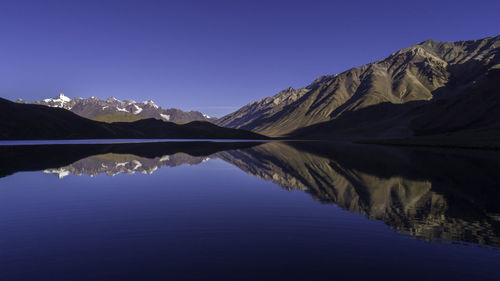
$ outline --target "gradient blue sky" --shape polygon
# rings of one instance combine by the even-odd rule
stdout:
[[[383,58],[397,50],[430,38],[442,41],[477,39],[500,34],[500,1],[311,1],[143,1],[91,1],[46,1],[1,0],[0,5],[0,96],[12,100],[22,98],[31,101],[54,96],[63,91],[68,97],[113,96],[120,99],[153,100],[163,107],[177,107],[185,110],[194,109],[219,117],[251,101],[272,95],[288,86],[303,87],[320,75],[336,73]]]

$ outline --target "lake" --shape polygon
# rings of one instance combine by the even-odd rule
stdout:
[[[396,147],[319,142],[186,142],[173,141],[150,143],[106,143],[0,146],[0,280],[331,280],[500,280],[500,153],[496,151]]]

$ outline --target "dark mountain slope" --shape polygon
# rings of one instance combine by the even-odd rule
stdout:
[[[136,138],[180,138],[211,139],[267,139],[267,137],[249,131],[229,128],[223,128],[206,121],[195,121],[185,124],[179,124],[153,119],[145,119],[133,122],[119,122],[108,124],[114,130],[124,132],[124,134]]]
[[[60,108],[53,108],[41,105],[27,104],[19,104],[0,98],[0,139],[65,139],[92,138],[111,138],[118,137],[118,132],[114,131],[107,124],[90,120],[79,116],[67,110]]]
[[[449,99],[437,101],[429,104],[421,108],[421,114],[412,121],[411,127],[417,136],[439,134],[467,135],[481,137],[492,136],[500,139],[500,69],[497,69],[489,71],[483,81],[477,82],[477,86],[467,90],[460,94]]]
[[[20,140],[25,139],[81,139],[104,138],[193,138],[198,139],[202,138],[245,139],[263,139],[267,137],[250,132],[236,129],[222,128],[205,121],[197,121],[182,125],[154,119],[145,119],[134,122],[107,123],[90,120],[79,116],[67,110],[60,108],[54,108],[41,105],[23,104],[11,102],[0,98],[0,139]]]

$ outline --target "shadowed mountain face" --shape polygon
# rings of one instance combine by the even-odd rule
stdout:
[[[461,137],[475,136],[488,137],[492,130],[498,134],[498,124],[500,77],[500,36],[479,40],[452,42],[440,42],[429,40],[394,53],[385,59],[346,71],[340,74],[320,77],[307,87],[298,90],[290,89],[281,92],[275,96],[252,103],[218,120],[217,124],[229,127],[246,129],[272,136],[282,136],[287,135],[304,138],[324,138],[349,137],[396,138],[420,135],[452,134]],[[491,119],[495,121],[494,125],[488,124]]]
[[[71,99],[63,94],[61,94],[56,97],[34,102],[33,103],[47,106],[67,109],[83,117],[98,121],[111,122],[121,122],[138,121],[136,120],[151,118],[178,123],[186,123],[194,121],[213,121],[216,119],[196,111],[191,111],[187,112],[174,108],[164,109],[151,101],[136,102],[131,100],[126,100],[122,101],[111,97],[105,100],[102,100],[96,97],[92,97],[87,99],[81,98],[75,98]],[[27,103],[22,100],[18,100],[19,103]]]
[[[230,139],[257,139],[266,137],[247,131],[219,127],[207,121],[195,121],[185,124],[179,124],[153,119],[145,119],[132,122],[124,122],[108,123],[95,121],[81,117],[66,109],[49,107],[41,105],[15,103],[0,98],[0,139],[9,140],[48,139],[97,139],[108,138],[112,139],[121,138],[178,138],[215,139],[219,138]]]
[[[407,149],[387,147],[318,142],[218,143],[194,143],[181,143],[70,145],[1,147],[0,175],[5,176],[19,171],[40,170],[63,178],[71,174],[94,176],[100,174],[115,175],[119,173],[133,174],[137,172],[150,174],[163,166],[194,165],[210,159],[219,158],[239,168],[249,174],[274,183],[287,190],[298,190],[307,193],[319,203],[335,204],[347,210],[365,215],[371,219],[380,220],[400,232],[431,241],[443,239],[475,243],[500,247],[500,207],[498,203],[500,192],[498,188],[500,161],[499,153],[455,150]]]

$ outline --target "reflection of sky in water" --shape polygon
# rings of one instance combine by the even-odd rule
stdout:
[[[356,279],[398,277],[409,280],[436,279],[468,279],[493,280],[500,272],[497,266],[499,255],[495,249],[444,243],[433,243],[412,239],[391,229],[381,221],[368,219],[363,215],[345,210],[334,204],[323,204],[311,199],[311,193],[285,190],[269,180],[263,180],[251,175],[265,176],[266,167],[256,167],[251,171],[246,171],[213,155],[211,160],[194,165],[164,166],[150,174],[118,174],[112,177],[102,173],[92,178],[87,176],[68,176],[60,179],[53,175],[40,172],[22,172],[0,179],[0,260],[2,280],[50,280],[80,278],[87,280],[143,280],[154,277],[179,279],[208,278],[250,279],[277,278],[292,280],[343,278]],[[292,168],[277,174],[279,178],[300,177]],[[269,167],[271,159],[264,162]]]

